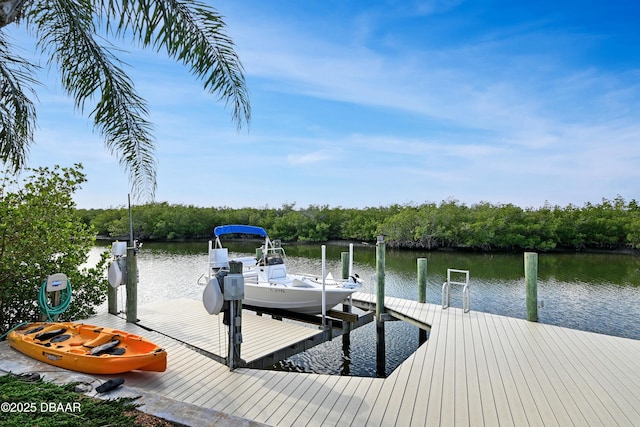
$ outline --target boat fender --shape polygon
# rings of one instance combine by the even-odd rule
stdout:
[[[224,301],[223,295],[221,290],[217,279],[214,276],[207,284],[203,292],[202,300],[205,308],[210,315],[219,314],[222,309]]]
[[[98,393],[102,393],[107,392],[114,389],[118,387],[124,383],[124,378],[120,377],[116,378],[114,378],[107,381],[101,385],[95,388]]]
[[[45,341],[50,339],[56,336],[63,334],[66,330],[65,328],[59,328],[61,329],[57,329],[42,333],[35,336],[34,339],[41,341]]]
[[[90,352],[91,355],[99,355],[100,353],[107,352],[118,345],[121,341],[115,340],[109,342],[93,348]]]
[[[108,280],[110,284],[113,288],[117,288],[123,284],[123,276],[121,268],[117,262],[113,262],[109,265],[108,272]]]

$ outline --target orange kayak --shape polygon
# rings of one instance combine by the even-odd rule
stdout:
[[[37,322],[28,324],[9,333],[7,338],[10,346],[28,356],[46,363],[67,369],[92,374],[114,374],[137,370],[163,372],[166,368],[166,351],[147,339],[137,335],[118,330],[91,325],[68,322]]]

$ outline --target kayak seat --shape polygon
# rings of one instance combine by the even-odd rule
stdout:
[[[103,334],[105,335],[100,335],[97,337],[91,340],[87,341],[82,344],[85,347],[92,348],[97,347],[106,343],[115,338],[115,336],[108,334]]]
[[[65,328],[61,328],[59,329],[52,330],[45,332],[41,333],[35,336],[34,339],[41,341],[45,341],[62,334],[67,330]]]
[[[120,341],[116,340],[114,340],[109,342],[93,348],[90,352],[91,355],[97,356],[101,354],[106,353],[111,350],[115,348],[119,343],[120,345]]]
[[[72,336],[68,334],[64,334],[62,335],[58,335],[52,338],[51,338],[50,342],[53,343],[58,343],[63,342],[67,340]]]
[[[35,328],[33,328],[25,332],[24,331],[24,335],[29,335],[40,331],[44,329],[44,325],[42,325]]]
[[[119,356],[125,354],[126,350],[124,347],[115,347],[103,352],[106,354]]]

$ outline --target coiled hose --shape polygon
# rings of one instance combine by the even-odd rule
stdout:
[[[67,280],[67,286],[61,293],[61,301],[59,305],[53,306],[50,305],[47,298],[47,293],[46,289],[47,281],[45,280],[39,291],[38,298],[38,305],[41,312],[43,314],[47,317],[47,321],[52,322],[54,321],[54,317],[63,313],[70,306],[72,295],[72,288],[69,280]],[[28,322],[21,322],[21,323],[12,328],[1,336],[0,337],[0,341],[4,340],[10,332],[24,325],[28,324]]]
[[[38,300],[38,305],[42,314],[44,314],[49,322],[53,322],[55,317],[67,310],[71,302],[72,296],[72,288],[69,280],[67,280],[67,287],[61,291],[61,300],[59,305],[55,306],[51,306],[48,301],[46,287],[47,283],[45,279],[39,291]]]

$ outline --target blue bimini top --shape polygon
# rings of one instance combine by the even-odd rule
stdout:
[[[243,234],[251,234],[266,237],[268,236],[266,232],[262,227],[246,225],[225,225],[221,226],[214,227],[214,236],[217,237],[226,234],[240,233]]]

